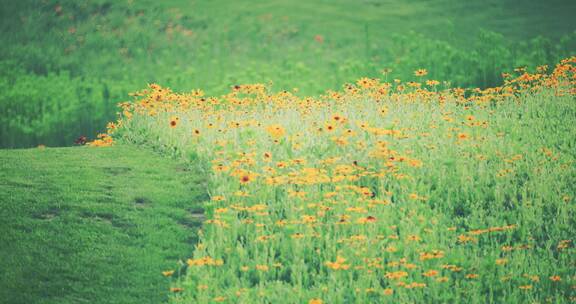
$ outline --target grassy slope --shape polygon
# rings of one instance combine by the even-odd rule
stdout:
[[[177,261],[190,255],[195,238],[195,228],[201,221],[201,201],[204,195],[203,182],[191,169],[135,148],[119,146],[110,148],[68,148],[17,150],[0,150],[0,302],[9,303],[157,303],[166,299],[169,281],[161,276],[161,271],[175,268]]]
[[[574,30],[576,23],[571,17],[571,9],[576,8],[576,2],[565,0],[553,0],[546,2],[526,0],[473,0],[469,1],[453,0],[365,0],[361,1],[335,0],[294,1],[284,0],[240,0],[231,2],[226,0],[194,1],[167,0],[154,5],[161,5],[168,9],[175,8],[186,14],[196,11],[208,12],[222,23],[236,23],[240,20],[248,23],[249,19],[266,14],[289,17],[293,24],[301,25],[302,30],[307,34],[321,33],[341,40],[345,38],[362,40],[365,23],[379,31],[381,37],[388,37],[392,34],[401,34],[411,30],[425,33],[439,39],[450,39],[446,34],[455,34],[458,40],[472,39],[480,28],[499,32],[504,34],[509,38],[517,41],[538,35],[557,37]],[[454,33],[446,33],[450,29]]]

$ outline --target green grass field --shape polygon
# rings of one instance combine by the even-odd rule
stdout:
[[[166,300],[170,280],[162,276],[162,271],[178,268],[178,262],[186,259],[191,253],[203,215],[201,202],[205,199],[204,181],[194,168],[132,147],[117,147],[99,149],[77,148],[58,148],[0,151],[0,264],[0,303],[159,303]]]

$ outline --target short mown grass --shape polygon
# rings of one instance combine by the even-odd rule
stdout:
[[[0,151],[0,302],[7,303],[160,303],[167,299],[169,279],[162,277],[162,270],[178,268],[178,261],[190,256],[202,218],[201,202],[204,198],[204,180],[190,167],[132,147],[117,146],[102,149],[76,148],[55,148]]]

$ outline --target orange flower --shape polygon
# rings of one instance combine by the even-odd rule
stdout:
[[[469,138],[469,135],[465,133],[459,133],[457,136],[459,140],[465,140]]]
[[[422,274],[427,277],[432,277],[437,275],[438,273],[439,272],[435,270],[432,270],[428,271]]]

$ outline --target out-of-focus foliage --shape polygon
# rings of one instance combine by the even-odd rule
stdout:
[[[69,0],[17,1],[4,2],[0,14],[0,147],[32,146],[37,144],[68,145],[79,135],[94,136],[115,114],[114,104],[128,98],[128,93],[152,81],[181,91],[202,88],[209,94],[220,94],[236,83],[272,82],[275,90],[298,88],[301,94],[317,94],[363,76],[411,80],[415,69],[427,68],[432,78],[450,81],[452,86],[492,86],[501,82],[500,72],[524,65],[531,66],[555,62],[573,54],[576,45],[575,22],[569,17],[576,5],[566,0],[542,4],[532,1],[457,1],[451,0],[415,1],[276,1],[271,4],[266,1],[108,1],[104,0],[74,1]],[[383,69],[390,69],[391,73],[381,74]]]

